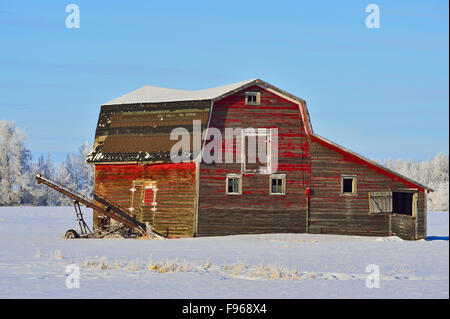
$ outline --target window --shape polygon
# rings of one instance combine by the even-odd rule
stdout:
[[[275,174],[270,176],[270,194],[273,195],[285,195],[286,185],[286,176],[283,174]]]
[[[270,174],[271,170],[271,129],[263,128],[254,129],[252,128],[242,129],[241,156],[241,173],[249,173]]]
[[[353,179],[351,178],[344,178],[343,181],[343,193],[353,193]]]
[[[230,195],[241,195],[242,193],[242,176],[237,174],[229,174],[228,176],[227,174],[226,185],[226,193]]]
[[[260,92],[246,92],[245,95],[245,104],[248,105],[260,105]]]
[[[341,194],[344,195],[350,196],[355,195],[357,195],[357,176],[355,175],[341,175]]]
[[[142,201],[142,205],[145,206],[155,206],[156,204],[156,194],[157,190],[155,182],[144,182],[143,184]]]

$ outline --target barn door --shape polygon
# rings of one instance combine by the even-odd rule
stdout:
[[[136,180],[132,182],[131,195],[131,204],[129,210],[132,215],[143,221],[150,218],[153,221],[157,203],[156,200],[157,191],[158,191],[155,181],[146,181]]]
[[[392,213],[393,211],[393,203],[392,199],[393,195],[392,192],[370,192],[369,195],[369,213],[371,214]]]

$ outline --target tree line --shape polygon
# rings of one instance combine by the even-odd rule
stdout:
[[[50,156],[41,156],[34,162],[30,151],[25,145],[26,134],[16,127],[14,122],[4,120],[0,122],[0,206],[26,205],[41,206],[55,206],[72,205],[72,200],[68,197],[63,195],[45,186],[36,184],[35,176],[39,173],[64,185],[88,196],[92,196],[94,179],[94,167],[85,163],[85,158],[90,151],[90,147],[88,142],[81,145],[77,153],[67,155],[65,161],[57,165],[54,164]]]

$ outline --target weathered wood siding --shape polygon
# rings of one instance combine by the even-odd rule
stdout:
[[[414,219],[410,216],[398,214],[393,214],[391,217],[391,229],[392,235],[394,235],[404,239],[410,240],[414,240],[415,238],[415,224]]]
[[[99,163],[150,162],[154,163],[163,162],[171,163],[170,149],[177,141],[170,139],[170,133],[176,128],[183,128],[192,133],[194,120],[200,121],[201,130],[205,128],[209,117],[210,101],[183,101],[179,102],[144,103],[123,105],[102,105],[97,125],[94,144],[94,150],[87,159],[87,163]]]
[[[311,138],[311,186],[312,190],[310,210],[310,233],[316,233],[366,235],[373,235],[386,236],[392,234],[407,239],[414,239],[414,220],[412,216],[389,214],[369,215],[369,192],[382,192],[399,190],[412,187],[396,176],[376,169],[352,155],[339,150],[318,139]],[[426,210],[425,195],[423,191],[418,190],[417,217],[417,238],[426,238],[426,232],[424,227]],[[357,196],[346,196],[341,194],[341,174],[357,175]]]
[[[261,233],[290,232],[306,232],[306,199],[305,190],[310,184],[310,151],[298,105],[257,86],[255,86],[234,94],[214,103],[211,117],[210,126],[220,129],[224,137],[224,128],[278,128],[278,167],[277,174],[286,174],[286,195],[270,195],[269,181],[270,175],[258,174],[244,174],[242,178],[242,195],[226,195],[226,174],[241,174],[241,163],[222,163],[208,164],[202,163],[200,167],[199,194],[198,229],[198,236]],[[261,105],[245,105],[245,91],[261,92]],[[232,152],[232,148],[228,145],[223,147],[224,152]]]
[[[156,201],[156,212],[151,211],[151,207],[142,205],[142,187],[136,187],[133,202],[134,213],[139,221],[151,223],[156,230],[163,233],[169,230],[169,236],[180,237],[191,237],[194,233],[194,216],[196,189],[195,184],[195,163],[184,163],[180,164],[159,164],[145,165],[129,164],[121,165],[117,164],[95,165],[95,191],[123,208],[128,209],[131,205],[133,181],[155,181],[157,186]],[[96,213],[93,220],[96,221]]]
[[[95,175],[95,191],[109,199],[126,210],[132,206],[137,219],[143,222],[150,222],[159,231],[165,233],[168,228],[170,236],[201,236],[281,232],[302,232],[365,235],[397,235],[407,239],[426,238],[426,195],[424,189],[358,157],[314,135],[309,123],[303,123],[303,118],[309,118],[304,101],[260,81],[266,90],[257,85],[238,91],[229,91],[230,95],[214,102],[211,110],[211,100],[103,105],[98,120],[93,152],[87,158],[88,163],[96,164]],[[270,195],[270,174],[243,174],[240,161],[229,163],[173,164],[169,149],[178,141],[170,140],[170,134],[174,128],[182,127],[192,134],[193,119],[199,121],[201,129],[205,129],[209,121],[210,127],[218,128],[225,137],[225,128],[256,128],[278,129],[278,170],[271,173],[285,174],[286,195]],[[369,214],[369,193],[399,191],[407,189],[417,188],[417,208],[415,217],[389,213]],[[142,205],[143,181],[154,181],[157,185],[157,209],[155,214],[149,206]],[[357,175],[357,196],[345,196],[341,194],[341,174]],[[227,174],[242,174],[242,188],[242,195],[226,195],[226,178]],[[260,92],[260,105],[245,105],[246,92]],[[222,161],[230,153],[235,154],[235,145],[222,144]],[[308,206],[305,191],[308,187],[312,190]],[[192,152],[187,152],[186,158],[192,162],[194,158]],[[136,190],[133,198],[130,190],[133,186]]]

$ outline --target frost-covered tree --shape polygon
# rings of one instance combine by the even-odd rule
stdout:
[[[29,169],[29,162],[31,158],[31,153],[25,146],[24,142],[27,135],[14,126],[16,123],[4,120],[0,122],[0,205],[8,205],[21,204],[28,189],[27,176]]]
[[[73,154],[69,154],[64,162],[59,164],[56,169],[49,154],[47,157],[41,156],[36,161],[32,161],[31,153],[25,146],[26,135],[15,127],[15,123],[5,120],[0,122],[0,206],[11,205],[33,205],[37,206],[58,205],[71,205],[73,200],[44,185],[36,183],[35,176],[39,173],[68,187],[88,196],[92,196],[93,191],[94,171],[93,167],[85,163],[85,159],[90,150],[90,145],[86,142],[79,148],[78,153]]]
[[[86,142],[79,148],[79,152],[74,154],[68,154],[65,161],[59,164],[56,170],[53,170],[54,173],[48,177],[67,187],[85,195],[91,197],[93,192],[94,170],[92,166],[85,163],[85,159],[90,150],[90,145]],[[72,205],[72,199],[46,187],[46,188],[50,190],[48,205],[55,205],[59,206],[68,205]],[[50,168],[49,175],[52,171]],[[47,176],[44,172],[43,175]]]
[[[94,170],[93,166],[85,163],[86,156],[87,156],[91,149],[88,142],[86,142],[79,148],[79,152],[75,154],[68,155],[64,164],[64,169],[61,168],[61,176],[57,178],[60,183],[64,184],[64,178],[69,185],[65,185],[76,190],[79,192],[88,196],[92,196],[93,191],[94,177]]]
[[[58,167],[56,173],[55,180],[61,184],[71,189],[77,190],[76,189],[76,183],[73,179],[71,175],[66,167],[65,163],[61,163]],[[64,206],[71,205],[72,203],[72,199],[68,197],[61,194],[56,199],[55,205],[60,206]]]
[[[57,205],[58,199],[61,195],[59,193],[49,188],[42,185],[38,185],[36,182],[35,177],[38,173],[55,180],[55,168],[50,156],[49,155],[45,158],[42,154],[36,162],[32,162],[30,166],[28,182],[29,180],[29,190],[25,199],[23,203],[30,204],[37,206],[50,206]]]

